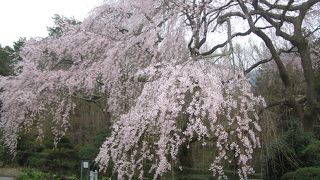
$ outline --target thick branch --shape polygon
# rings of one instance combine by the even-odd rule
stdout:
[[[217,45],[213,47],[208,51],[203,53],[200,53],[201,56],[207,56],[211,54],[217,50],[218,49],[223,47],[227,45],[229,41],[229,37],[228,40],[227,40],[223,43]],[[239,32],[232,35],[230,39],[232,39],[238,36],[245,36],[250,34],[251,32],[251,30],[249,30],[245,32]]]
[[[277,106],[284,105],[290,108],[296,109],[295,108],[297,107],[295,106],[299,106],[303,103],[306,102],[306,97],[302,97],[298,98],[293,100],[295,101],[284,99],[283,100],[271,103],[270,103],[264,108],[259,111],[258,115],[260,115],[264,110]]]
[[[279,71],[280,77],[286,88],[288,88],[291,86],[291,82],[287,71],[278,54],[271,40],[264,32],[257,28],[256,28],[254,24],[251,16],[248,16],[247,18],[250,28],[254,34],[255,34],[261,38],[269,49],[272,56],[275,61]],[[248,9],[242,1],[238,0],[239,4],[241,8],[245,14],[249,14],[249,13]]]
[[[291,23],[294,23],[295,19],[296,18],[292,16],[288,16],[281,14],[272,13],[261,9],[257,7],[257,9],[256,10],[250,11],[249,15],[263,15],[264,18],[265,16],[271,18],[279,20],[284,20]]]
[[[269,3],[267,0],[258,0],[262,3],[272,9],[276,9],[285,10],[287,9],[289,11],[294,11],[301,10],[303,8],[309,8],[315,4],[319,2],[319,0],[309,0],[301,4],[288,7],[286,6],[288,5],[281,5]]]
[[[271,18],[270,14],[273,14],[271,13],[267,13],[266,11],[260,10],[259,11],[259,15],[260,15],[270,23],[276,30],[276,34],[280,36],[289,41],[292,41],[293,40],[292,36],[291,36],[285,32],[281,30],[281,27],[282,23],[279,23],[275,21]],[[282,16],[280,15],[279,15],[280,17]],[[294,23],[294,21],[291,22]],[[281,20],[283,20],[282,18]]]
[[[273,57],[267,59],[263,59],[263,60],[257,62],[250,67],[244,71],[244,74],[248,74],[249,73],[255,68],[262,64],[264,64],[271,61],[272,59],[273,61]],[[278,52],[278,56],[279,55],[283,53],[290,53],[295,52],[292,50],[296,47],[294,46],[289,49],[285,50],[283,50],[283,49]]]
[[[268,58],[270,59],[265,59],[257,62],[257,63],[254,64],[250,67],[244,71],[244,74],[248,74],[249,73],[255,68],[260,65],[271,61],[273,58]]]

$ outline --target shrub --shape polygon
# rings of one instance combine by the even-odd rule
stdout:
[[[0,131],[0,167],[6,164],[10,164],[9,163],[11,160],[11,158],[8,152],[8,148],[5,146],[3,134],[1,130]]]
[[[281,180],[294,180],[295,174],[295,172],[288,172],[284,174],[281,178]]]
[[[40,166],[37,167],[39,168],[53,172],[57,172],[65,174],[66,173],[70,174],[70,172],[74,172],[74,170],[77,170],[76,166],[78,166],[78,161],[77,152],[72,149],[62,148],[59,148],[55,149],[46,149],[46,150],[41,153],[43,153],[43,157],[41,161],[37,161],[40,162],[44,163]],[[29,164],[32,165],[37,165],[35,164]]]
[[[314,141],[314,138],[313,138],[311,133],[306,133],[303,129],[301,123],[296,120],[293,120],[289,125],[288,131],[284,133],[282,138],[294,152],[297,156],[301,156],[303,151],[310,143]]]
[[[75,175],[69,176],[65,176],[43,172],[37,169],[31,168],[27,168],[23,170],[22,169],[22,173],[18,179],[19,180],[45,180],[49,179],[54,180],[78,180],[78,179]]]
[[[79,157],[82,159],[90,159],[90,160],[94,159],[98,152],[99,147],[97,147],[90,143],[90,144],[83,145],[80,149],[79,152]]]
[[[316,180],[320,179],[320,168],[318,167],[303,167],[305,168],[300,168],[295,171],[296,172],[291,172],[284,174],[281,178],[281,180]]]
[[[320,142],[319,140],[311,143],[302,151],[302,157],[301,157],[303,162],[305,166],[320,166]]]
[[[82,159],[88,159],[93,160],[97,155],[99,151],[99,149],[102,144],[106,138],[106,137],[110,135],[110,130],[105,128],[101,130],[91,139],[91,140],[89,143],[84,145],[80,147],[79,152],[79,157]]]
[[[300,124],[296,121],[292,120],[291,125],[290,123],[287,131],[271,142],[267,145],[266,150],[265,159],[266,163],[266,167],[264,167],[266,171],[265,178],[268,179],[279,179],[284,174],[288,172],[296,170],[302,163],[303,166],[302,158],[304,150],[308,147],[310,143],[314,142],[312,135],[304,132]]]
[[[52,145],[52,139],[48,138],[41,142],[34,141],[34,137],[30,134],[26,134],[21,137],[18,145],[18,149],[16,157],[16,162],[21,166],[27,166],[33,168],[37,168],[43,171],[48,172],[54,172],[64,174],[70,174],[78,171],[79,161],[76,150],[74,149],[72,145],[66,137],[63,137],[55,149]]]
[[[45,173],[35,169],[30,169],[28,168],[23,170],[21,176],[20,175],[19,180],[39,180],[50,179],[50,175],[47,173]]]

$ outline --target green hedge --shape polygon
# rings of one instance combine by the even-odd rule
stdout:
[[[39,180],[50,179],[50,175],[47,173],[45,173],[35,169],[31,169],[27,168],[29,169],[24,169],[22,172],[21,177],[20,175],[19,180]]]
[[[64,176],[56,174],[48,173],[41,171],[37,169],[31,168],[27,168],[22,170],[22,173],[18,179],[19,180],[76,180],[80,179],[75,176],[76,175],[70,176]]]

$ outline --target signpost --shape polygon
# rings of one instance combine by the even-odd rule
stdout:
[[[88,160],[82,160],[81,163],[81,177],[80,175],[81,179],[79,180],[98,180],[98,174],[97,170],[93,171],[90,170],[90,161]]]
[[[90,166],[89,160],[82,160],[81,163],[81,179],[79,180],[86,180],[89,178],[87,178],[89,174],[88,174]]]

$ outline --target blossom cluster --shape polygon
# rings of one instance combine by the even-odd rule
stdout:
[[[258,116],[255,108],[264,106],[264,101],[262,97],[257,97],[252,94],[249,83],[245,77],[237,75],[227,83],[222,83],[231,76],[222,77],[224,68],[218,68],[210,62],[195,62],[191,61],[180,65],[173,65],[167,64],[160,68],[152,71],[151,80],[145,84],[140,95],[128,113],[124,114],[114,125],[112,134],[101,147],[97,160],[102,168],[106,168],[112,160],[119,179],[126,177],[133,178],[137,171],[142,177],[146,160],[153,163],[150,172],[154,172],[154,179],[172,169],[172,164],[177,163],[177,156],[182,145],[186,143],[192,143],[192,139],[202,142],[213,142],[216,146],[211,150],[218,152],[212,163],[211,168],[214,176],[226,177],[223,170],[224,164],[236,161],[239,167],[239,177],[246,179],[248,174],[254,172],[249,163],[252,158],[253,150],[260,146],[259,133],[261,129]],[[182,119],[183,113],[187,117]]]

